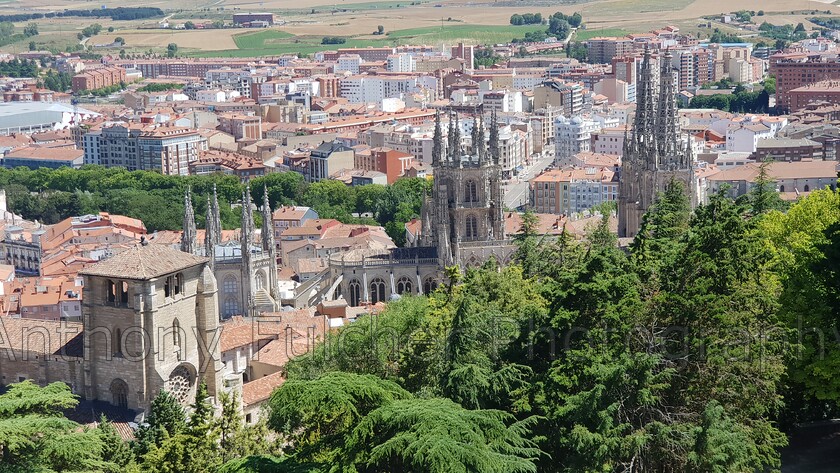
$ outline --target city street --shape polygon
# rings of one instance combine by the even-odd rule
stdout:
[[[528,203],[528,181],[540,173],[543,169],[552,164],[554,157],[553,149],[545,153],[530,166],[525,168],[520,174],[503,185],[504,193],[504,203],[506,208],[514,209]]]

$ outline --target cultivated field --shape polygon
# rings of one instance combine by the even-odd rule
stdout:
[[[267,30],[255,31],[239,29],[175,31],[154,29],[160,18],[132,22],[85,18],[37,20],[42,34],[32,39],[40,49],[64,49],[77,43],[76,33],[95,21],[106,27],[101,34],[89,40],[88,45],[109,43],[116,37],[124,37],[128,51],[162,50],[168,43],[176,43],[184,55],[247,56],[313,52],[342,46],[320,44],[322,36],[341,36],[347,39],[344,47],[378,46],[417,43],[439,46],[465,41],[474,44],[505,42],[541,27],[531,25],[515,27],[507,23],[513,13],[540,12],[546,17],[557,11],[582,13],[587,29],[580,31],[577,40],[597,36],[615,36],[674,24],[685,30],[707,36],[712,32],[698,27],[703,16],[737,10],[764,10],[766,15],[760,20],[778,24],[803,22],[809,28],[813,26],[800,11],[807,10],[840,12],[840,7],[822,1],[804,0],[735,0],[724,3],[719,0],[617,0],[567,1],[560,5],[554,0],[429,0],[372,2],[368,0],[265,0],[189,0],[177,2],[177,11],[173,2],[124,0],[118,6],[156,6],[165,10],[171,22],[229,20],[234,11],[272,11],[285,23]],[[0,0],[0,14],[75,8],[94,8],[101,4],[76,0]],[[3,47],[0,51],[20,51],[26,49],[29,40]],[[386,35],[371,35],[378,25],[385,27]],[[737,31],[719,24],[714,24],[728,33]],[[112,34],[107,32],[108,25],[117,28]]]

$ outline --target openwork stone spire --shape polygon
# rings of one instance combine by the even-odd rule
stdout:
[[[673,57],[670,51],[666,51],[660,66],[659,96],[657,106],[657,141],[660,160],[660,165],[683,165],[684,163],[677,163],[680,147],[678,143],[679,125],[677,119],[676,94],[671,62]]]
[[[266,252],[269,258],[269,275],[268,280],[269,288],[269,292],[273,299],[277,300],[278,296],[277,273],[277,263],[273,224],[272,211],[269,200],[267,186],[264,187],[262,211],[262,216],[263,224],[261,236],[262,250]]]
[[[253,267],[251,251],[251,246],[253,238],[254,225],[250,187],[246,186],[245,190],[242,195],[240,239],[241,257],[241,267],[242,277],[241,279],[242,295],[241,299],[246,306],[246,310],[245,315],[250,316],[256,315],[255,310],[254,295],[252,292],[252,286],[250,282],[253,274]]]
[[[494,109],[491,115],[491,118],[489,134],[489,152],[493,165],[498,165],[500,161],[499,133],[496,113]]]
[[[185,192],[184,202],[185,208],[182,237],[180,247],[181,251],[192,254],[194,254],[196,249],[196,232],[197,234],[194,211],[191,200],[191,189],[188,187]]]
[[[441,126],[440,115],[440,111],[438,110],[435,115],[435,125],[433,138],[432,161],[432,165],[436,166],[440,163],[442,156],[443,139]]]

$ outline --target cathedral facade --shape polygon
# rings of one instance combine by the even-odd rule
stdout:
[[[421,214],[421,230],[416,246],[385,251],[357,250],[331,256],[329,262],[329,280],[322,283],[323,299],[345,298],[350,306],[386,301],[405,294],[427,294],[433,291],[443,279],[444,269],[449,266],[458,266],[462,269],[479,266],[492,257],[501,264],[509,263],[515,248],[505,235],[501,165],[499,161],[499,144],[498,127],[494,113],[489,126],[489,132],[485,132],[484,120],[479,120],[472,132],[472,148],[468,154],[461,148],[457,116],[450,115],[447,146],[444,147],[440,113],[435,120],[433,155],[434,184],[432,193],[424,199]]]
[[[184,233],[181,242],[181,251],[193,254],[212,255],[210,266],[219,285],[220,314],[222,318],[228,318],[234,315],[244,315],[253,316],[263,312],[273,312],[279,309],[279,291],[277,271],[277,249],[272,231],[264,231],[260,233],[259,245],[255,241],[255,229],[250,188],[246,188],[242,195],[240,234],[239,242],[221,242],[222,230],[218,200],[215,188],[212,199],[208,198],[204,247],[199,249],[196,240],[196,227],[189,189],[185,197]],[[270,205],[265,191],[261,213],[264,222],[272,222]]]
[[[659,78],[654,72],[657,68],[650,51],[646,48],[639,74],[637,89],[637,107],[630,137],[625,137],[619,185],[618,214],[619,220],[619,237],[633,237],[639,232],[644,214],[650,210],[658,193],[662,192],[671,180],[681,181],[693,207],[697,205],[694,171],[694,159],[690,136],[681,137],[677,113],[675,79],[671,64],[672,56],[668,51],[658,60]]]

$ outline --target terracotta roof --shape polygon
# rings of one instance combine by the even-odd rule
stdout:
[[[266,400],[270,397],[273,391],[285,382],[285,377],[283,372],[277,372],[244,384],[242,388],[242,401],[245,406],[253,405]]]
[[[164,245],[150,245],[138,244],[125,251],[85,268],[80,274],[85,275],[141,280],[150,279],[208,262],[208,258],[188,254]]]
[[[83,324],[74,322],[39,320],[8,317],[2,316],[0,320],[0,329],[7,338],[5,347],[21,351],[25,346],[29,352],[47,355],[63,355],[80,358],[83,354]],[[49,336],[44,336],[45,332]]]

